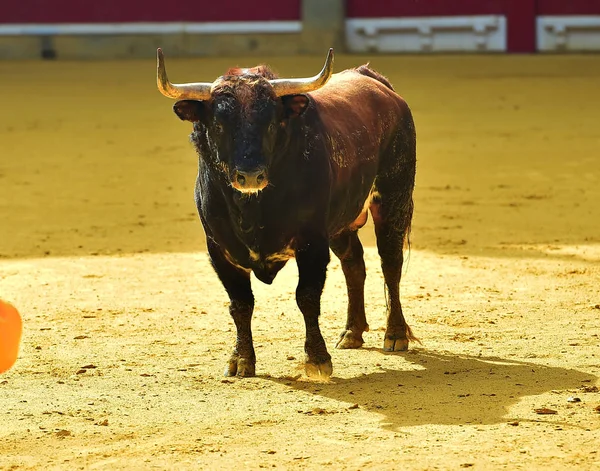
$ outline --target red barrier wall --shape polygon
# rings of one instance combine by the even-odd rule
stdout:
[[[507,4],[514,0],[459,0],[455,1],[445,0],[406,1],[374,0],[367,1],[361,0],[347,0],[347,16],[353,18],[417,17],[440,16],[454,16],[500,14],[504,13]],[[524,3],[529,0],[517,0],[517,3]]]
[[[0,23],[109,23],[132,22],[174,22],[178,21],[195,22],[291,20],[295,21],[300,19],[301,0],[260,0],[256,1],[240,0],[217,0],[213,2],[205,2],[197,0],[172,0],[168,1],[150,0],[18,0],[10,2],[10,8],[0,8]]]
[[[514,52],[534,52],[536,47],[535,24],[536,0],[464,0],[456,1],[442,0],[408,1],[373,0],[366,2],[362,0],[348,0],[347,7],[347,13],[349,17],[375,18],[380,17],[415,17],[448,16],[491,15],[503,15],[507,17],[508,50]]]
[[[600,0],[537,0],[537,11],[539,15],[600,15]]]
[[[13,0],[8,8],[0,8],[0,24],[97,23],[164,22],[296,21],[301,19],[301,0],[215,0],[211,2],[198,0],[79,0]],[[504,15],[507,19],[507,47],[510,52],[534,52],[536,48],[536,19],[538,15],[600,15],[600,0],[347,0],[347,17],[352,18],[373,18],[496,15]]]
[[[505,14],[509,13],[517,15],[521,10],[524,15],[533,9],[539,15],[600,15],[600,0],[453,0],[347,0],[347,15],[351,18],[419,17],[436,16],[461,16],[472,15]]]
[[[507,17],[507,47],[510,52],[534,52],[536,48],[536,16],[541,15],[600,15],[600,0],[448,0],[368,0],[347,0],[347,15],[351,18],[429,17],[434,16],[503,15]]]

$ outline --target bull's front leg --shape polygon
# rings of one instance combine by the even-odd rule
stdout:
[[[332,366],[331,357],[327,350],[326,345],[319,327],[319,319],[321,308],[321,297],[325,282],[327,266],[330,258],[328,241],[326,237],[311,237],[299,241],[295,254],[299,272],[299,281],[296,292],[296,298],[298,306],[302,313],[305,321],[306,332],[305,351],[306,355],[305,368],[307,376],[314,379],[328,379],[332,373]]]
[[[235,324],[237,333],[235,346],[225,371],[225,376],[240,376],[247,377],[254,376],[256,360],[252,337],[251,322],[254,306],[254,297],[251,289],[250,272],[233,265],[224,255],[220,247],[208,239],[208,250],[214,268],[227,292],[230,299],[229,312]]]

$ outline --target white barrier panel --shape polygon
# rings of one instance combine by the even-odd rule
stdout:
[[[590,16],[541,16],[537,18],[537,42],[539,51],[600,51],[600,16]]]
[[[351,52],[382,52],[386,53],[403,52],[465,52],[506,51],[507,47],[506,17],[501,15],[488,15],[484,16],[444,17],[403,18],[346,19],[346,30],[347,46]]]

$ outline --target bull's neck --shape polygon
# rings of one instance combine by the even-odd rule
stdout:
[[[247,246],[251,247],[259,245],[260,241],[260,234],[264,226],[263,215],[263,203],[261,193],[249,195],[240,193],[232,189],[234,192],[232,196],[232,204],[230,208],[230,216],[232,224],[239,236]]]

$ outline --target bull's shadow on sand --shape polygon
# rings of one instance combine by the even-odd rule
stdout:
[[[327,383],[292,381],[288,378],[265,377],[270,380],[284,384],[289,387],[345,403],[356,404],[363,409],[384,415],[383,426],[392,429],[400,427],[431,424],[446,425],[505,423],[516,418],[508,416],[508,408],[524,397],[539,395],[554,390],[574,389],[596,381],[597,377],[576,370],[545,366],[514,360],[435,353],[422,350],[414,350],[403,355],[408,364],[406,370],[381,369],[381,371],[351,378],[333,378]],[[531,421],[537,417],[532,410]],[[545,404],[541,403],[534,406],[542,408]]]

